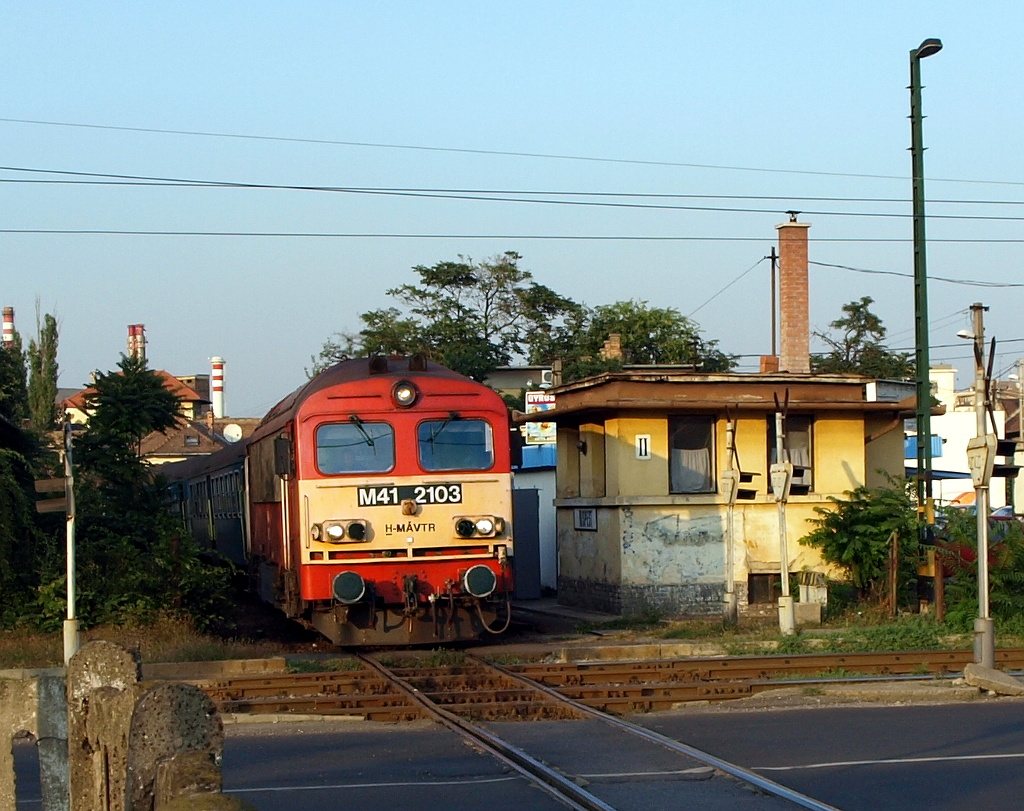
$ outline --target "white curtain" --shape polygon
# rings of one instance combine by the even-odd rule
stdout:
[[[697,492],[709,492],[712,488],[710,451],[706,448],[698,449],[672,449],[670,453],[670,476],[672,492],[692,493]]]

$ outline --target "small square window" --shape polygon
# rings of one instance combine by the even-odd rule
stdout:
[[[184,440],[184,446],[198,446],[200,443],[199,437],[196,435],[185,435]]]

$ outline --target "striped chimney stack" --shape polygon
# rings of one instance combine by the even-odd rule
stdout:
[[[221,418],[225,416],[224,401],[224,370],[225,362],[223,358],[219,357],[212,357],[210,360],[212,369],[211,382],[211,398],[213,414],[214,418]]]
[[[145,328],[143,324],[128,325],[128,340],[127,344],[129,356],[146,360],[146,349]]]
[[[791,221],[777,226],[779,245],[779,306],[780,346],[779,371],[808,374],[810,369],[809,289],[808,272],[808,231],[810,224],[796,221],[797,212],[789,212]]]
[[[14,308],[11,306],[4,306],[2,313],[2,344],[4,348],[8,348],[12,346],[14,342],[15,327],[14,326]]]

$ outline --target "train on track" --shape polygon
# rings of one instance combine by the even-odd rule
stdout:
[[[460,641],[506,630],[511,614],[513,538],[509,419],[506,405],[494,390],[419,356],[343,360],[318,375],[273,407],[249,437],[215,454],[164,467],[175,505],[188,531],[200,546],[216,550],[247,570],[256,595],[340,645],[401,645]]]

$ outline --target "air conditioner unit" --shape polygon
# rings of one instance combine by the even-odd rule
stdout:
[[[541,370],[541,387],[544,388],[549,387],[553,385],[553,374],[552,370]]]

